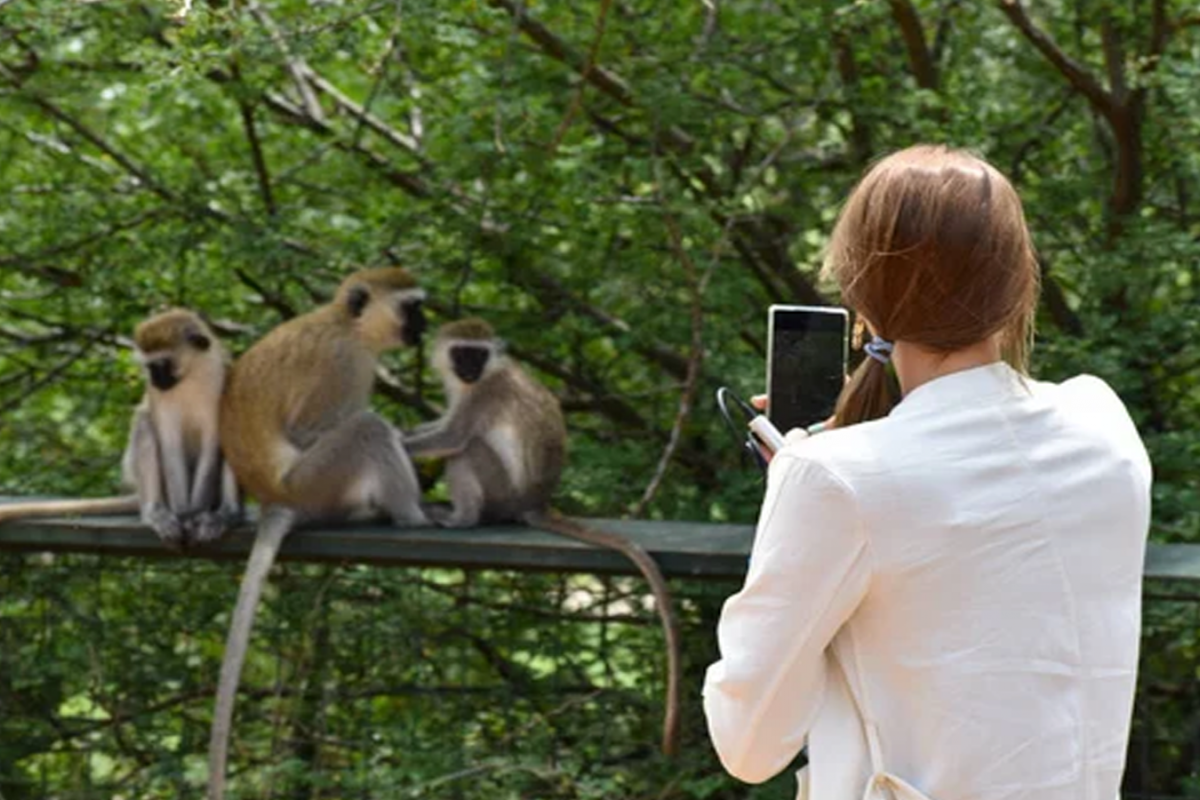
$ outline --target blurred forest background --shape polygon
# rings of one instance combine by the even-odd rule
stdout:
[[[192,0],[0,0],[0,495],[105,493],[114,489],[131,406],[142,390],[128,341],[138,319],[171,303],[203,309],[235,353],[276,324],[323,301],[348,269],[401,263],[419,273],[438,321],[475,313],[490,319],[520,358],[561,396],[572,432],[572,458],[558,505],[575,514],[752,522],[762,487],[714,413],[711,390],[724,383],[749,393],[762,385],[767,304],[838,302],[818,275],[823,245],[843,197],[873,158],[916,142],[945,142],[981,152],[1018,184],[1039,251],[1044,285],[1033,374],[1051,381],[1086,371],[1104,377],[1125,399],[1155,462],[1154,539],[1200,543],[1200,6],[1180,0],[942,0],[686,1]],[[795,791],[790,774],[752,790],[724,777],[707,743],[696,696],[721,599],[736,587],[676,581],[689,638],[686,755],[672,762],[655,755],[662,644],[635,579],[290,565],[280,568],[255,639],[233,756],[237,797],[785,798]],[[6,798],[199,797],[210,699],[240,568],[199,559],[150,561],[0,556],[0,795]],[[1126,786],[1136,795],[1200,796],[1199,603],[1149,604],[1138,731]],[[393,356],[380,380],[376,407],[404,427],[436,415],[442,400],[420,352]]]

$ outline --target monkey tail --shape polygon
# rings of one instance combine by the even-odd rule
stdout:
[[[99,515],[116,515],[138,513],[140,505],[137,495],[125,495],[116,497],[89,499],[67,499],[14,503],[0,505],[0,524],[16,519],[68,516],[77,516],[86,514]]]
[[[239,594],[229,629],[219,681],[210,737],[208,799],[222,800],[224,796],[228,753],[236,697],[245,658],[262,591],[268,574],[284,539],[298,519],[291,509],[276,506],[263,509],[254,544],[239,590]]]
[[[681,639],[672,599],[664,577],[656,562],[642,546],[622,535],[587,527],[552,510],[532,512],[523,515],[523,521],[528,525],[579,540],[592,545],[614,550],[624,555],[635,564],[649,585],[656,602],[667,645],[667,684],[661,749],[666,756],[676,756],[679,747],[681,666]]]

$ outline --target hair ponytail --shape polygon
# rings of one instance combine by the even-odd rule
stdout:
[[[887,416],[897,402],[899,393],[888,366],[875,358],[867,356],[857,367],[839,396],[836,406],[834,418],[835,427],[842,427]]]

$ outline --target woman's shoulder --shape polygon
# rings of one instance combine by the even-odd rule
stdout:
[[[1116,393],[1104,379],[1092,374],[1085,373],[1057,382],[1030,379],[1029,382],[1036,392],[1058,392],[1068,397],[1077,397],[1120,402]]]
[[[1059,383],[1031,382],[1035,397],[1044,398],[1057,410],[1061,423],[1085,431],[1088,436],[1108,442],[1115,452],[1138,465],[1140,471],[1148,477],[1151,469],[1146,451],[1135,422],[1118,393],[1102,378],[1089,374],[1082,374]]]
[[[1091,374],[1081,374],[1060,382],[1037,381],[1029,380],[1031,391],[1034,396],[1070,411],[1083,419],[1094,419],[1106,417],[1132,424],[1126,406],[1117,393],[1104,379]]]

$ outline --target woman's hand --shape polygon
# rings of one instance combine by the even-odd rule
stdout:
[[[835,416],[830,416],[829,418],[806,429],[802,428],[796,428],[783,433],[786,442],[794,442],[815,434],[835,427]],[[762,394],[750,397],[750,404],[757,410],[766,414],[768,410],[768,395]],[[773,451],[766,447],[756,438],[752,438],[764,460],[769,463],[774,455]]]
[[[810,434],[814,434],[835,428],[835,415],[831,415],[830,417],[823,421],[810,426],[808,430]],[[763,394],[750,397],[750,404],[757,410],[767,413],[768,407],[768,395]]]
[[[773,457],[774,451],[764,445],[757,436],[751,434],[750,438],[764,462],[769,464]],[[764,394],[752,396],[749,403],[757,410],[766,415],[768,403],[768,396]]]

